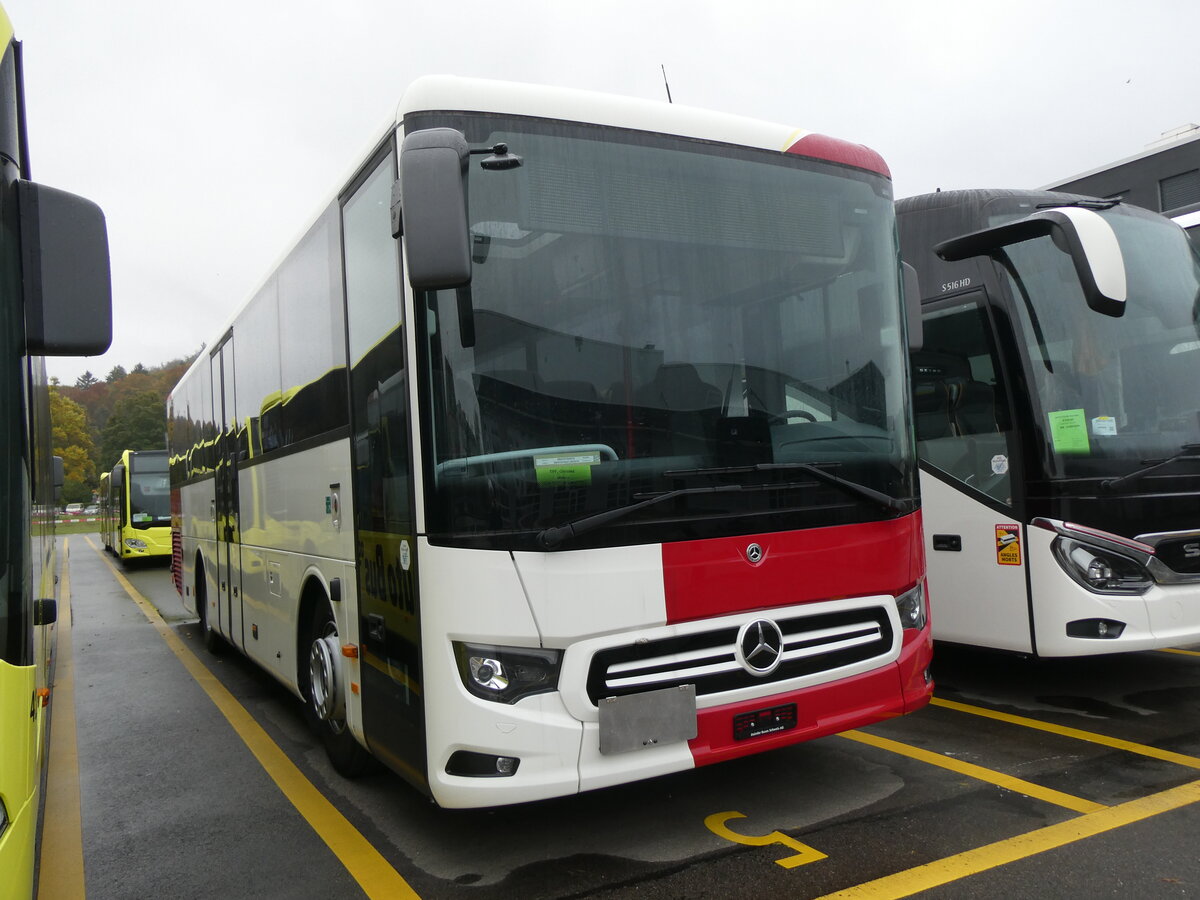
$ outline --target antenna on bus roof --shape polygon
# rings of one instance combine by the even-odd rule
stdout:
[[[659,64],[662,70],[664,81],[664,86],[665,86],[668,99],[668,104],[673,103],[664,64]]]

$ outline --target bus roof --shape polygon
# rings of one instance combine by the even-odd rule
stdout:
[[[579,122],[779,151],[839,163],[890,177],[886,164],[878,153],[864,146],[785,125],[671,103],[557,87],[440,75],[419,77],[406,90],[397,109],[396,126],[400,125],[408,114],[427,111],[454,111],[504,114]]]
[[[1009,199],[1044,203],[1067,202],[1084,198],[1078,194],[1040,190],[1004,189],[969,189],[944,191],[902,198],[896,202],[897,213],[904,213],[960,207],[970,208],[972,212],[977,212],[988,202],[999,199]]]

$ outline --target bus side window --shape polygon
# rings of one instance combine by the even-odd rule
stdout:
[[[998,382],[999,368],[994,344],[983,307],[973,299],[931,309],[924,312],[924,347],[911,356],[912,386],[919,456],[926,462],[971,487],[1003,502],[1012,502],[1009,472],[1013,439],[1002,387]]]

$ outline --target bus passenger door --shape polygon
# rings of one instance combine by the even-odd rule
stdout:
[[[1014,501],[1019,484],[1020,462],[1005,386],[1006,379],[981,291],[926,306],[923,312],[924,345],[911,356],[913,398],[921,476],[922,511],[933,633],[938,640],[1024,652],[1034,651],[1026,572],[1024,528]]]
[[[241,650],[245,648],[241,596],[241,574],[238,483],[241,437],[238,432],[234,386],[234,343],[231,332],[211,355],[214,404],[220,431],[215,479],[216,542],[218,608],[216,628]]]
[[[373,753],[420,786],[425,780],[425,744],[419,601],[417,587],[418,560],[412,481],[411,433],[398,246],[390,232],[391,189],[396,177],[395,155],[389,146],[371,162],[342,206],[350,379],[357,581],[362,651],[362,703],[364,730]]]

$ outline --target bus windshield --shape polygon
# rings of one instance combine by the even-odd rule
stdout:
[[[1141,468],[1148,459],[1174,457],[1184,445],[1200,440],[1200,407],[1193,386],[1200,382],[1200,256],[1180,229],[1167,220],[1135,208],[1119,205],[1100,212],[1117,233],[1127,271],[1128,297],[1123,317],[1111,317],[1093,312],[1085,302],[1070,257],[1056,248],[1049,236],[1008,247],[1006,270],[1023,336],[1035,420],[1040,424],[1043,478],[1113,477]]]
[[[421,116],[407,128],[452,124],[477,148],[504,142],[523,165],[503,171],[486,170],[472,157],[468,188],[474,271],[470,290],[429,292],[418,305],[423,340],[421,388],[429,533],[434,540],[512,549],[530,546],[537,531],[676,491],[670,502],[649,503],[570,547],[681,539],[867,521],[896,515],[915,496],[913,440],[909,429],[890,183],[881,176],[790,155],[537,120]],[[900,501],[894,510],[804,471],[804,463]]]
[[[163,453],[151,456],[130,454],[129,494],[129,522],[135,528],[159,527],[170,524],[170,492],[167,455]]]

